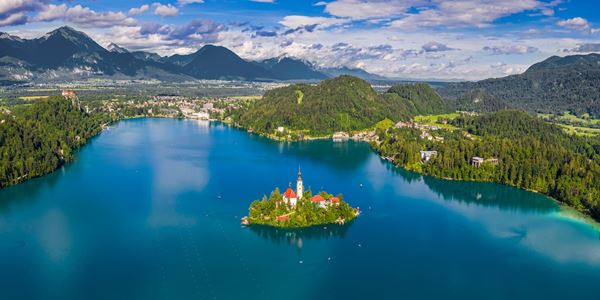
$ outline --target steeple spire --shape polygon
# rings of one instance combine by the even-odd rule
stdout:
[[[298,177],[296,187],[296,192],[298,196],[298,199],[302,199],[303,191],[303,181],[302,179],[300,166],[299,164],[298,171]]]

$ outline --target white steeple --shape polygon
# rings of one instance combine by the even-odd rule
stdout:
[[[296,190],[296,192],[298,199],[302,199],[303,195],[303,182],[302,180],[300,166],[299,166],[297,183]]]

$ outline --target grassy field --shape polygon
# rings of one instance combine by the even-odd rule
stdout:
[[[568,112],[564,112],[562,116],[558,116],[550,114],[538,114],[538,117],[548,121],[556,124],[563,128],[567,133],[580,135],[585,136],[600,135],[600,128],[591,128],[600,126],[600,119],[595,119],[591,118],[586,114],[580,117],[573,115]]]
[[[596,119],[590,118],[588,114],[585,114],[581,117],[576,116],[568,112],[564,112],[562,116],[558,116],[550,114],[538,114],[538,116],[546,120],[552,120],[552,119],[570,124],[574,124],[584,126],[589,126],[600,125],[600,119]]]
[[[48,96],[22,96],[18,98],[27,101],[42,100],[44,100],[50,97]]]
[[[262,96],[257,95],[255,96],[232,96],[229,98],[238,99],[236,100],[250,101],[254,101],[258,100],[262,98]]]
[[[458,113],[450,113],[450,114],[428,115],[423,115],[415,116],[414,121],[420,124],[424,124],[428,125],[437,126],[445,129],[452,130],[456,129],[454,125],[438,123],[439,118],[440,119],[449,119],[451,120],[456,118],[461,115]]]
[[[557,124],[561,127],[568,133],[583,136],[591,136],[598,135],[600,134],[600,130],[599,128],[579,127],[571,125],[559,124]]]

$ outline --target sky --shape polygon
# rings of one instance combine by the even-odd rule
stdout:
[[[321,67],[359,67],[373,73],[397,78],[416,79],[475,80],[521,73],[532,64],[554,55],[562,56],[600,51],[600,0],[325,0],[138,0],[0,0],[0,31],[26,38],[38,37],[60,26],[67,25],[85,32],[103,46],[115,43],[130,50],[141,50],[166,55],[193,53],[206,44],[215,44],[227,47],[249,61],[276,57],[287,56],[302,59]]]

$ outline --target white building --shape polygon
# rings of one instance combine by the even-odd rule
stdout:
[[[437,155],[437,151],[420,151],[420,156],[422,161],[427,162],[432,158],[432,157]]]
[[[282,197],[285,204],[291,206],[291,207],[295,207],[299,199],[302,199],[303,191],[303,179],[302,181],[300,166],[298,172],[298,177],[296,185],[296,192],[293,191],[291,187],[288,187],[286,191],[284,193]]]
[[[303,195],[303,179],[302,181],[300,166],[298,169],[298,175],[296,187],[296,191],[298,199],[302,199]]]
[[[202,120],[208,120],[210,117],[209,113],[203,112],[195,112],[193,115],[194,118]]]

